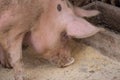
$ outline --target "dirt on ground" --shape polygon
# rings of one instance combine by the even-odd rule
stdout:
[[[24,56],[24,60],[25,75],[28,80],[120,80],[120,62],[115,61],[112,59],[108,57],[101,54],[101,52],[89,46],[82,44],[81,47],[77,47],[72,53],[75,59],[75,63],[65,68],[59,68],[53,65],[52,65],[46,61],[45,61],[41,59],[36,56],[35,56],[30,53],[35,53],[29,48],[23,52]],[[13,70],[11,69],[7,69],[0,67],[0,80],[14,80],[13,75]]]

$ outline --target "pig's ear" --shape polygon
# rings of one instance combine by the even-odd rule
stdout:
[[[97,10],[85,10],[81,8],[77,7],[74,7],[74,11],[77,16],[84,17],[92,17],[98,15],[100,12]]]
[[[69,23],[66,27],[66,29],[67,35],[75,38],[84,38],[89,37],[97,33],[98,31],[99,33],[99,28],[96,27],[91,24],[85,20],[81,18],[80,19],[72,21],[73,22],[69,22]]]

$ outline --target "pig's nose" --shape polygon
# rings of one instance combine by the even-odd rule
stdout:
[[[73,57],[69,59],[68,63],[67,63],[62,67],[64,67],[68,66],[74,63],[75,61],[75,59]]]

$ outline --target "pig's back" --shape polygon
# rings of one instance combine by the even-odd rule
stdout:
[[[38,1],[40,0],[0,0],[0,30],[1,32],[2,28],[7,29],[10,27],[16,27],[17,24],[17,27],[21,27],[27,29],[28,29],[33,26],[40,16],[40,15],[42,11],[42,7],[40,2]]]

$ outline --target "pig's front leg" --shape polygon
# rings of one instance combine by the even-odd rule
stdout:
[[[23,80],[23,72],[21,58],[22,60],[22,43],[24,35],[24,33],[23,33],[20,31],[21,32],[17,31],[18,30],[19,30],[20,29],[14,30],[9,31],[9,33],[7,33],[8,36],[2,39],[5,40],[3,42],[5,43],[1,45],[3,45],[5,50],[6,50],[6,52],[9,56],[10,63],[14,70],[14,75],[15,73],[14,77],[15,75],[15,80]]]
[[[3,67],[8,68],[12,68],[11,64],[10,64],[8,55],[7,54],[1,45],[0,46],[0,63]]]
[[[15,80],[23,80],[23,72],[21,58],[22,60],[22,45],[23,35],[19,35],[21,36],[18,36],[17,40],[15,39],[13,39],[13,43],[11,44],[11,48],[9,50],[11,61],[11,65],[12,63],[13,67],[15,74]]]

